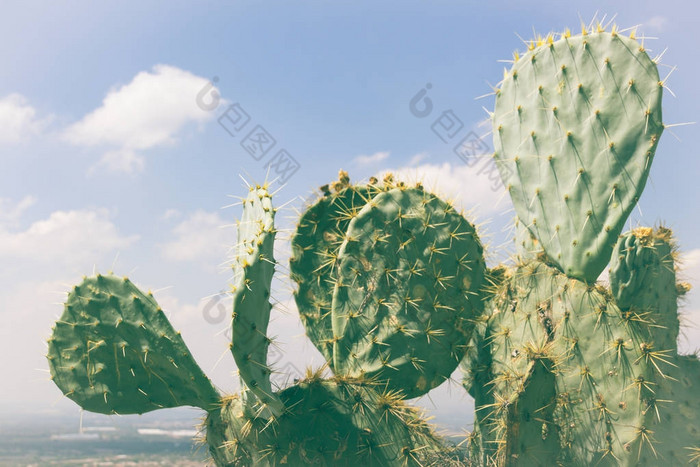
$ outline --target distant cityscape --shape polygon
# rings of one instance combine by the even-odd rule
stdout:
[[[196,439],[200,432],[196,428],[202,421],[200,412],[192,409],[183,409],[155,412],[139,416],[107,416],[76,410],[72,413],[0,416],[0,467],[39,467],[48,466],[93,467],[151,467],[162,466],[185,467],[202,467],[207,465],[208,455],[207,447],[198,443]],[[446,419],[442,414],[434,422],[440,425],[444,433],[458,442],[464,426],[471,421]]]
[[[143,416],[103,416],[85,413],[83,418],[77,410],[73,415],[31,415],[24,418],[17,416],[0,419],[0,466],[24,467],[63,466],[103,466],[108,467],[157,466],[193,467],[207,465],[207,448],[196,443],[197,430],[193,428],[201,421],[188,410],[178,412],[174,415],[150,414]]]

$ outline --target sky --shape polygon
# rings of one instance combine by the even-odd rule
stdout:
[[[614,16],[620,28],[636,27],[652,57],[664,52],[659,73],[668,77],[663,106],[665,124],[696,122],[700,105],[697,53],[700,8],[689,2],[599,2],[513,2],[403,1],[384,2],[254,1],[222,2],[3,2],[0,22],[0,143],[0,360],[7,376],[0,378],[0,413],[69,412],[76,409],[49,380],[45,341],[71,286],[95,271],[127,275],[145,290],[152,290],[206,372],[225,393],[238,388],[227,332],[230,303],[220,294],[229,284],[228,251],[236,241],[237,196],[245,195],[247,182],[273,181],[279,230],[276,254],[280,262],[270,334],[279,337],[270,359],[280,370],[279,385],[323,360],[303,334],[291,296],[292,282],[285,276],[288,242],[299,212],[316,188],[335,179],[341,167],[356,181],[390,170],[409,180],[423,179],[428,187],[458,203],[480,227],[491,266],[513,254],[509,228],[515,214],[486,156],[463,161],[434,124],[446,111],[460,123],[457,139],[477,144],[470,147],[484,155],[492,150],[487,111],[493,108],[492,86],[499,82],[514,50],[524,50],[523,37],[578,28],[595,17],[606,23]],[[700,237],[698,127],[678,125],[663,133],[647,187],[628,224],[672,227],[681,249],[682,275],[700,290]],[[417,402],[442,421],[449,415],[471,420],[473,403],[455,379]],[[686,350],[700,347],[700,291],[692,292],[682,308],[688,328],[679,345]],[[268,143],[255,145],[261,133]]]

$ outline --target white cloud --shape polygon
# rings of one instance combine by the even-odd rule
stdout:
[[[104,209],[91,210],[55,211],[46,217],[22,227],[22,215],[36,200],[28,195],[17,203],[0,199],[0,262],[5,266],[0,272],[0,354],[14,356],[2,361],[7,370],[15,376],[11,379],[5,378],[0,381],[0,399],[11,402],[11,408],[16,411],[23,402],[30,410],[46,410],[55,406],[74,407],[72,403],[61,396],[60,392],[50,380],[47,371],[45,338],[49,337],[51,324],[60,316],[67,292],[96,262],[114,258],[115,250],[130,246],[138,237],[121,235]],[[28,401],[41,399],[51,401],[43,406],[27,404]]]
[[[4,198],[0,198],[0,226],[4,225],[14,227],[17,223],[24,212],[29,208],[36,203],[36,198],[32,196],[25,196],[24,198],[14,205],[10,199]]]
[[[45,356],[47,349],[45,340],[50,336],[51,327],[62,311],[61,302],[65,301],[68,285],[59,280],[40,280],[30,281],[14,280],[12,284],[0,284],[0,318],[3,324],[0,328],[0,353],[8,358],[3,358],[3,368],[14,376],[10,378],[0,378],[0,392],[3,401],[10,401],[13,405],[7,404],[6,409],[17,410],[16,404],[24,404],[27,409],[46,410],[49,405],[31,407],[27,402],[31,400],[48,400],[52,403],[60,402],[62,406],[71,406],[72,402],[64,402],[60,391],[49,378],[48,365]],[[66,277],[67,281],[78,277]]]
[[[426,188],[444,198],[454,199],[458,206],[479,216],[484,216],[503,212],[512,208],[510,198],[506,195],[496,168],[490,158],[483,158],[481,162],[471,167],[462,164],[454,165],[450,163],[436,164],[425,164],[414,167],[406,167],[388,171],[393,173],[397,179],[408,182],[421,181]]]
[[[137,74],[130,83],[109,91],[103,101],[102,105],[66,129],[63,134],[64,139],[73,144],[80,146],[106,148],[99,165],[110,170],[124,172],[133,172],[141,170],[144,164],[140,151],[176,142],[178,135],[187,123],[203,123],[214,115],[202,109],[196,103],[197,94],[208,84],[208,80],[176,67],[161,64],[154,66],[152,71],[144,71]]]
[[[173,208],[169,209],[167,209],[163,214],[160,219],[165,221],[173,219],[180,217],[182,213],[178,210]]]
[[[92,176],[100,170],[105,167],[108,171],[126,173],[131,174],[139,172],[144,168],[145,162],[142,156],[130,149],[124,148],[105,152],[99,161],[88,169],[87,176]]]
[[[682,336],[679,342],[679,348],[683,351],[690,352],[700,348],[700,247],[680,253],[680,268],[679,279],[690,283],[692,287],[685,300],[681,302],[682,325],[686,326],[682,330]]]
[[[645,27],[654,32],[661,32],[666,29],[668,22],[668,18],[658,15],[651,18],[644,23]]]
[[[226,251],[234,244],[236,233],[232,227],[223,227],[226,223],[218,213],[212,213],[199,210],[192,214],[173,229],[175,239],[161,246],[163,258],[174,261],[195,261],[212,264],[221,263],[226,257]]]
[[[37,135],[48,123],[49,119],[41,120],[37,118],[36,111],[32,106],[28,104],[25,97],[16,93],[14,93],[0,99],[0,143],[17,143],[22,141],[29,137]]]
[[[386,151],[382,151],[369,155],[362,155],[356,156],[353,160],[354,163],[360,166],[366,166],[375,164],[382,161],[386,159],[390,156],[390,152]]]
[[[34,222],[25,231],[13,232],[0,225],[0,258],[38,261],[43,263],[75,265],[93,261],[108,252],[127,247],[137,240],[137,236],[122,236],[109,218],[108,212],[104,209],[92,210],[54,211],[47,219]]]
[[[417,165],[422,161],[429,157],[428,153],[423,152],[421,153],[415,154],[409,161],[408,165],[412,167]]]
[[[695,248],[697,249],[690,250],[681,254],[681,269],[682,275],[687,277],[691,281],[700,287],[700,248]]]

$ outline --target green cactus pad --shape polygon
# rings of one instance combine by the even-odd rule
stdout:
[[[52,379],[64,394],[86,410],[106,414],[139,414],[162,408],[182,406],[196,406],[208,410],[217,404],[219,396],[209,380],[196,364],[179,333],[175,331],[151,294],[144,294],[126,278],[99,275],[86,279],[69,293],[63,314],[57,322],[49,342],[48,358]]]
[[[273,256],[275,231],[274,224],[274,210],[270,196],[265,187],[251,185],[248,197],[243,200],[243,214],[238,226],[238,242],[233,266],[235,281],[233,288],[232,352],[244,386],[244,391],[249,391],[274,414],[280,414],[283,409],[282,404],[272,390],[270,378],[271,370],[267,364],[267,353],[270,341],[267,335],[271,307],[270,300],[271,283],[275,268],[275,261]]]
[[[556,465],[560,455],[560,441],[558,435],[558,426],[552,422],[556,406],[556,391],[554,362],[545,357],[536,356],[530,362],[526,371],[521,387],[508,401],[505,422],[505,453],[506,465],[510,464],[535,467],[548,467]]]
[[[348,378],[335,378],[328,380],[312,375],[279,393],[280,397],[288,409],[280,416],[270,420],[256,417],[254,408],[247,409],[238,397],[224,398],[222,409],[210,412],[206,421],[207,440],[212,456],[218,465],[235,466],[317,465],[334,466],[416,466],[429,465],[422,461],[433,453],[446,451],[446,447],[441,443],[417,411],[405,405],[396,395],[381,392],[366,383]]]
[[[474,319],[482,312],[481,290],[485,269],[482,248],[474,227],[450,206],[422,189],[399,186],[374,197],[350,223],[345,240],[339,252],[339,270],[332,303],[334,343],[334,371],[353,376],[364,375],[403,393],[407,399],[422,395],[448,378],[464,355],[474,326]]]
[[[676,248],[671,238],[671,230],[661,227],[656,230],[642,226],[620,237],[611,260],[609,276],[611,289],[617,304],[623,311],[638,314],[653,323],[652,331],[655,345],[664,348],[676,347],[680,324],[678,314],[677,298],[688,286],[677,283],[674,262]]]
[[[518,216],[539,241],[549,258],[568,276],[592,283],[606,267],[618,236],[644,188],[657,144],[663,129],[661,110],[662,87],[656,66],[637,41],[614,32],[592,32],[573,37],[566,35],[555,41],[548,37],[517,60],[497,91],[493,123],[495,158],[503,181],[513,201]]]
[[[340,180],[313,205],[306,210],[300,220],[292,241],[292,255],[290,259],[291,276],[299,286],[294,293],[296,304],[308,337],[325,358],[332,363],[333,338],[331,312],[331,307],[336,264],[339,250],[350,222],[364,205],[380,190],[376,185],[350,185],[347,173],[340,171]]]

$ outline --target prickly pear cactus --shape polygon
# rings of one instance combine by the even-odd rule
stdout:
[[[598,28],[573,37],[568,31],[556,39],[551,35],[532,43],[527,53],[517,59],[496,93],[496,107],[493,115],[495,158],[517,211],[516,266],[491,272],[485,315],[480,319],[464,363],[464,386],[475,399],[476,411],[472,461],[482,465],[536,466],[645,465],[683,465],[700,460],[700,400],[693,392],[700,383],[700,362],[695,355],[678,355],[678,300],[690,287],[676,280],[676,249],[669,229],[639,228],[620,236],[621,230],[644,187],[663,126],[661,122],[661,82],[654,62],[635,39]],[[599,273],[610,263],[610,288],[595,283]]]
[[[86,279],[69,293],[62,316],[56,323],[49,341],[48,360],[53,380],[65,395],[89,411],[107,414],[139,414],[162,408],[190,405],[208,410],[216,406],[219,398],[218,393],[194,361],[179,333],[174,330],[151,294],[144,294],[126,278],[99,275]]]
[[[399,394],[383,392],[375,385],[364,380],[344,377],[325,379],[319,374],[307,374],[306,378],[278,393],[287,410],[272,422],[257,415],[262,406],[246,406],[238,396],[224,398],[220,409],[210,412],[206,422],[207,440],[218,465],[328,465],[347,466],[420,465],[426,457],[444,452],[447,448],[436,436],[419,412],[405,404]]]
[[[449,205],[420,187],[396,183],[391,178],[351,187],[347,173],[341,172],[340,179],[303,215],[293,242],[292,275],[300,286],[295,296],[309,336],[326,357],[335,374],[324,380],[322,369],[280,391],[272,386],[267,358],[271,284],[276,265],[273,254],[275,209],[265,186],[252,186],[243,203],[243,215],[238,226],[238,242],[235,249],[231,351],[240,372],[241,394],[221,395],[195,363],[180,336],[174,331],[151,295],[142,293],[129,280],[106,275],[89,278],[73,290],[49,342],[49,361],[53,379],[65,394],[85,409],[106,414],[141,413],[161,408],[189,405],[205,409],[204,436],[215,464],[223,466],[279,465],[398,466],[443,465],[458,461],[459,455],[437,436],[420,412],[405,403],[405,399],[423,394],[449,377],[466,352],[474,321],[482,312],[481,284],[485,268],[482,248],[473,226]]]
[[[441,466],[644,466],[700,464],[700,360],[678,352],[678,301],[690,286],[677,280],[676,246],[668,228],[641,228],[622,234],[622,228],[643,191],[662,130],[661,101],[663,87],[655,63],[636,39],[599,28],[537,39],[506,74],[497,92],[493,122],[495,159],[516,211],[516,264],[486,269],[482,245],[473,225],[448,203],[421,187],[387,178],[354,185],[342,170],[338,181],[321,188],[322,196],[303,213],[292,240],[291,275],[297,286],[294,295],[307,335],[328,363],[287,388],[275,388],[267,360],[271,285],[274,273],[275,210],[266,186],[252,186],[244,202],[235,251],[231,350],[241,378],[241,394],[222,395],[201,371],[151,295],[142,293],[128,279],[98,275],[73,288],[48,343],[51,376],[63,393],[88,411],[125,414],[186,405],[205,409],[204,437],[216,465]],[[464,386],[476,401],[475,424],[468,445],[469,459],[448,445],[406,400],[423,395],[449,378],[461,361],[465,372]],[[595,282],[609,264],[610,287]]]

